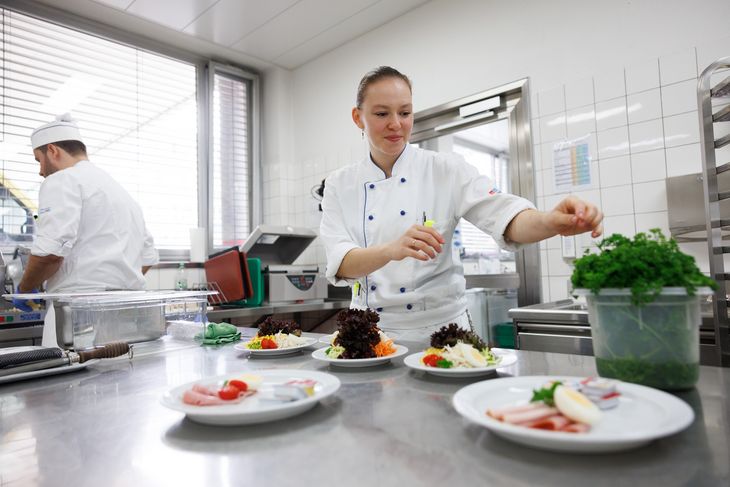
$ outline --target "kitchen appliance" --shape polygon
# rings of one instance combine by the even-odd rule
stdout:
[[[538,304],[510,309],[508,313],[513,320],[515,331],[515,343],[516,349],[586,355],[593,355],[591,331],[586,303],[570,299],[565,299],[552,302]],[[702,314],[702,323],[700,327],[700,364],[705,365],[719,365],[715,357],[715,336],[712,321],[712,314],[707,308],[707,303],[703,303]]]
[[[313,302],[323,302],[327,295],[327,282],[318,265],[293,265],[293,263],[317,237],[316,232],[310,229],[287,226],[261,225],[256,227],[240,249],[250,258],[261,258],[265,288],[265,302],[271,304]]]

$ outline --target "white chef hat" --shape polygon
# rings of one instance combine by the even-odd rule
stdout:
[[[75,122],[69,113],[65,113],[56,117],[55,121],[43,125],[33,131],[31,135],[31,143],[34,150],[41,146],[56,142],[69,140],[82,141],[79,129]]]

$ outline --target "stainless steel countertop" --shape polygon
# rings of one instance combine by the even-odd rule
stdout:
[[[47,486],[148,486],[299,485],[396,486],[427,485],[584,485],[616,487],[620,485],[707,486],[730,485],[728,455],[730,435],[730,370],[702,366],[698,388],[678,395],[695,409],[697,419],[687,430],[637,450],[609,455],[569,455],[534,450],[508,442],[462,419],[453,409],[450,399],[459,388],[477,381],[435,378],[408,370],[399,358],[394,364],[368,369],[329,369],[306,353],[274,359],[241,359],[231,344],[217,348],[169,348],[166,353],[98,363],[81,372],[0,386],[0,485]],[[343,382],[337,394],[300,416],[274,423],[242,427],[214,427],[195,424],[159,404],[160,397],[170,387],[207,376],[266,368],[316,369],[334,374]],[[517,364],[499,370],[501,376],[546,374],[595,375],[593,357],[519,351]],[[404,342],[414,352],[425,344]]]

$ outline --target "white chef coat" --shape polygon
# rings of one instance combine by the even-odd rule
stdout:
[[[505,241],[503,234],[511,220],[520,212],[535,206],[522,197],[499,192],[490,178],[480,174],[459,155],[434,152],[407,145],[393,167],[390,179],[368,156],[360,163],[342,168],[327,178],[322,206],[324,210],[319,232],[327,254],[326,276],[331,283],[341,286],[359,284],[360,292],[353,292],[351,308],[374,308],[381,316],[380,324],[383,329],[403,330],[429,327],[457,317],[466,310],[465,283],[460,257],[451,251],[454,228],[462,217],[492,236],[501,247],[515,251],[520,246]],[[350,250],[393,241],[402,236],[413,223],[422,224],[424,212],[427,219],[435,221],[434,227],[445,239],[442,252],[434,260],[422,261],[411,258],[390,262],[369,275],[356,280],[337,279],[336,274],[344,257]]]
[[[39,195],[39,208],[35,239],[30,253],[39,256],[56,255],[64,258],[60,269],[48,279],[46,287],[47,292],[73,292],[111,290],[117,289],[136,290],[144,288],[145,280],[141,271],[142,266],[157,264],[158,256],[152,236],[146,228],[141,208],[123,188],[105,172],[88,161],[84,160],[49,176],[42,183]]]

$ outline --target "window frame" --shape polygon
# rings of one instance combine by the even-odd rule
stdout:
[[[193,65],[196,70],[196,101],[198,109],[197,132],[198,162],[198,225],[206,229],[207,237],[206,255],[213,250],[212,198],[212,120],[213,74],[217,72],[242,78],[251,82],[250,141],[251,198],[250,202],[251,224],[252,229],[261,223],[262,208],[261,189],[261,81],[259,73],[251,68],[212,60],[207,57],[129,32],[46,5],[17,0],[1,0],[0,7],[58,25],[102,38],[106,40]],[[185,261],[190,261],[190,250],[158,248],[161,263]]]
[[[214,207],[213,192],[213,157],[214,145],[212,141],[212,136],[214,120],[210,114],[213,106],[214,86],[214,78],[216,74],[240,79],[250,83],[250,89],[249,100],[251,108],[247,114],[249,123],[251,144],[248,148],[250,165],[250,187],[251,203],[249,207],[249,214],[251,225],[251,231],[261,223],[261,174],[260,145],[260,79],[258,75],[238,67],[213,61],[209,61],[206,67],[207,81],[207,98],[206,109],[208,114],[207,119],[208,143],[206,185],[207,194],[203,196],[207,202],[208,211],[203,215],[199,215],[200,226],[206,228],[208,253],[218,250],[214,244],[214,224],[212,213]]]

